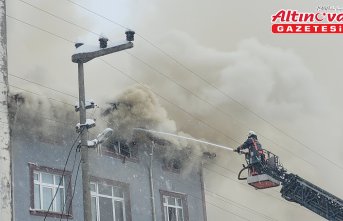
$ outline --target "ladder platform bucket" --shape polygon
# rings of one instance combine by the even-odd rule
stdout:
[[[252,186],[256,188],[257,189],[264,189],[269,188],[276,187],[280,185],[280,182],[270,176],[266,174],[258,174],[260,175],[248,176],[247,179],[247,183]]]

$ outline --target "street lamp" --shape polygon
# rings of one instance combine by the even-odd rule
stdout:
[[[110,128],[106,128],[103,132],[98,135],[97,138],[94,139],[86,142],[88,142],[88,147],[91,148],[95,148],[100,144],[101,144],[107,140],[113,133],[113,130]]]
[[[75,108],[76,111],[80,110],[80,123],[78,124],[80,128],[81,144],[82,177],[83,193],[84,219],[84,221],[91,221],[92,217],[91,210],[91,200],[89,183],[90,181],[89,172],[88,151],[87,130],[91,126],[87,123],[92,124],[91,120],[86,120],[86,108],[90,106],[86,102],[85,98],[84,75],[84,71],[83,64],[95,58],[131,48],[133,47],[133,43],[135,31],[129,30],[125,32],[127,40],[119,43],[107,44],[108,39],[103,37],[99,38],[100,46],[88,46],[81,43],[75,43],[76,51],[72,56],[72,62],[77,63],[78,65],[78,72],[79,94],[79,106]]]

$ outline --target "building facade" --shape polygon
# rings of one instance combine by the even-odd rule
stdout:
[[[154,220],[171,221],[206,221],[206,216],[204,192],[201,168],[200,166],[193,166],[184,173],[182,163],[175,159],[166,159],[166,150],[169,145],[160,145],[153,143],[128,143],[113,140],[100,148],[89,150],[89,158],[91,181],[90,183],[93,221],[150,221]],[[41,123],[37,120],[39,130],[30,128],[26,115],[16,112],[12,117],[12,131],[11,135],[13,186],[13,219],[20,221],[24,220],[28,221],[43,220],[46,215],[46,220],[83,220],[82,186],[81,169],[78,170],[80,159],[80,154],[77,150],[77,135],[71,126],[56,122]],[[69,156],[68,162],[64,171],[65,162]],[[76,143],[71,151],[74,141]],[[38,114],[37,118],[43,118]]]

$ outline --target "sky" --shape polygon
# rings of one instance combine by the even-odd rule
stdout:
[[[198,138],[235,148],[246,139],[248,130],[255,130],[263,146],[280,156],[284,166],[289,170],[342,198],[343,151],[341,146],[343,101],[340,96],[343,92],[341,68],[341,50],[343,43],[339,35],[276,35],[271,33],[271,15],[281,9],[293,9],[312,12],[319,6],[343,6],[340,1],[231,1],[223,0],[203,1],[111,0],[85,1],[53,0],[7,0],[7,13],[9,82],[12,91],[28,90],[41,95],[74,104],[75,98],[66,94],[77,96],[77,65],[71,62],[71,56],[75,51],[73,42],[83,42],[87,44],[98,44],[98,36],[103,35],[114,41],[124,40],[126,27],[136,31],[134,48],[124,52],[117,53],[89,62],[85,66],[86,95],[104,105],[126,89],[138,83],[148,86],[160,99],[161,105],[167,110],[169,118],[175,121],[177,129]],[[205,179],[208,220],[241,220],[237,214],[251,220],[265,220],[270,217],[276,220],[323,220],[319,216],[299,206],[283,200],[276,189],[256,191],[243,182],[238,182],[236,175],[243,162],[243,157],[226,151],[217,150],[216,164],[209,165],[204,169]],[[64,94],[24,81],[21,77],[58,90]],[[254,209],[254,211],[239,207],[237,203]]]

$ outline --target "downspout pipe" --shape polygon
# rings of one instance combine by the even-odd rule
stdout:
[[[151,197],[152,215],[152,221],[156,221],[155,199],[154,195],[154,191],[153,174],[153,156],[155,144],[156,143],[152,142],[150,156],[150,165],[149,169],[150,187]]]

